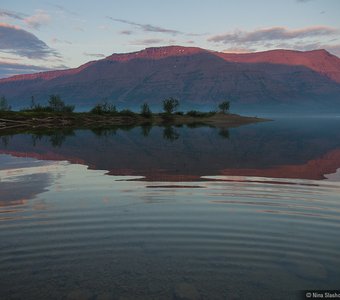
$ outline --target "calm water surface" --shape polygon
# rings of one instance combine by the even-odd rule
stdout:
[[[51,131],[11,134],[0,132],[0,299],[291,299],[301,299],[299,291],[309,289],[338,289],[340,281],[340,119],[289,119],[228,129],[203,127],[145,127],[111,129]]]

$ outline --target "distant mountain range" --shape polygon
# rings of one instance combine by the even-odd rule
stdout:
[[[16,76],[0,79],[0,95],[4,95],[13,107],[21,108],[29,105],[32,95],[37,102],[45,103],[50,94],[58,94],[68,103],[76,105],[76,109],[87,109],[105,98],[111,101],[121,108],[136,108],[146,101],[154,109],[160,109],[162,100],[168,97],[174,97],[180,100],[182,109],[215,109],[218,103],[226,99],[230,99],[233,111],[266,112],[340,112],[340,59],[324,50],[305,51],[279,50],[239,54],[218,52],[192,47],[170,46],[166,47],[148,48],[138,52],[123,54],[114,54],[103,59],[89,62],[77,68]]]

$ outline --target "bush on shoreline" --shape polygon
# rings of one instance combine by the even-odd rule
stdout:
[[[194,110],[193,110],[186,112],[186,115],[193,117],[210,117],[216,114],[216,112],[214,111],[206,112],[202,112]]]
[[[104,102],[96,104],[90,111],[90,113],[95,114],[113,114],[117,113],[117,110],[115,105],[105,100]]]
[[[147,103],[143,103],[140,107],[140,112],[138,113],[128,109],[123,109],[119,112],[115,105],[109,101],[105,100],[100,103],[95,104],[95,106],[87,112],[84,113],[100,115],[135,117],[140,116],[148,119],[158,115],[166,121],[171,121],[176,116],[186,116],[196,118],[204,118],[211,117],[218,113],[217,111],[211,111],[207,112],[195,110],[191,110],[186,112],[180,111],[176,111],[179,105],[179,101],[171,97],[163,100],[163,112],[159,113],[153,113]],[[59,95],[52,94],[50,97],[47,105],[36,104],[32,95],[32,98],[30,108],[21,110],[21,112],[48,113],[74,113],[75,105],[66,105]],[[218,104],[219,113],[229,114],[230,105],[230,101],[225,101]],[[11,107],[8,105],[7,100],[3,95],[0,99],[0,112],[10,111]]]
[[[49,105],[45,106],[38,104],[36,104],[32,95],[32,100],[30,108],[22,110],[22,111],[27,112],[54,112],[71,113],[74,111],[75,107],[74,105],[66,105],[59,95],[57,95],[52,94],[49,98],[48,104]]]

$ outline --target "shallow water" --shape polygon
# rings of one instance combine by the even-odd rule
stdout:
[[[0,153],[0,299],[284,299],[300,299],[300,291],[310,289],[338,289],[340,280],[340,177],[340,145],[339,120],[296,122],[282,120],[226,130],[211,128],[172,128],[164,133],[165,128],[151,128],[147,136],[144,129],[92,131],[54,132],[47,134],[20,134],[3,137]]]

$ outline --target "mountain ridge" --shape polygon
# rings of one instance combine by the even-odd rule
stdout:
[[[14,105],[21,106],[33,95],[40,101],[45,101],[49,94],[60,94],[66,101],[83,107],[93,105],[105,97],[122,106],[133,107],[147,101],[152,105],[159,104],[165,97],[174,96],[185,102],[188,107],[198,105],[213,106],[222,99],[231,99],[234,107],[254,105],[259,107],[270,106],[275,110],[275,106],[293,106],[297,104],[307,107],[309,103],[321,107],[334,104],[340,108],[340,59],[324,50],[300,51],[281,49],[249,53],[229,53],[213,51],[195,47],[169,46],[165,47],[152,47],[132,53],[116,53],[96,61],[91,61],[76,68],[9,77],[0,80],[0,94],[6,96]]]
[[[340,83],[340,58],[331,54],[326,49],[320,49],[305,51],[278,49],[264,51],[240,53],[226,52],[221,52],[195,47],[171,46],[165,46],[163,47],[149,47],[139,51],[127,53],[114,53],[102,59],[90,61],[75,68],[47,71],[30,74],[15,75],[10,77],[0,79],[0,82],[5,82],[11,79],[16,79],[21,80],[25,79],[38,78],[44,74],[48,75],[46,79],[53,79],[64,73],[67,74],[72,72],[76,73],[97,62],[105,60],[124,62],[136,59],[160,59],[172,56],[180,56],[191,55],[201,53],[209,53],[220,57],[229,62],[251,63],[268,62],[280,64],[300,65],[308,67],[316,71],[322,71],[313,60],[314,54],[321,54],[325,58],[332,59],[333,66],[332,64],[326,65],[336,72],[336,76],[330,77],[332,79]],[[275,54],[270,57],[268,57],[268,54]]]

